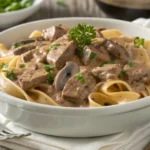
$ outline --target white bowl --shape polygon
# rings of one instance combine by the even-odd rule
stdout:
[[[143,99],[127,103],[114,106],[110,106],[99,108],[69,108],[56,106],[51,106],[29,102],[16,98],[2,92],[0,92],[0,113],[14,122],[23,127],[37,132],[58,136],[71,137],[87,137],[104,135],[111,134],[127,130],[146,123],[150,120],[149,113],[150,115],[150,97],[143,98]],[[83,22],[99,27],[111,28],[115,28],[120,30],[126,35],[134,36],[138,36],[150,39],[150,30],[128,22],[117,20],[109,19],[87,18],[65,18],[61,19],[57,19],[43,20],[29,23],[15,27],[0,33],[0,41],[8,46],[9,46],[15,41],[23,38],[28,37],[31,32],[36,29],[41,30],[56,24],[62,24],[70,26],[74,26],[78,23]],[[7,38],[12,37],[14,38]]]
[[[0,28],[7,28],[12,26],[16,24],[21,22],[22,21],[26,19],[37,11],[40,7],[43,1],[44,0],[35,0],[32,6],[31,6],[27,8],[14,11],[10,12],[8,12],[0,13]]]

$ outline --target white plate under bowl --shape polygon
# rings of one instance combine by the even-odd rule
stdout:
[[[39,9],[41,5],[44,0],[34,0],[34,4],[31,6],[27,8],[14,11],[8,12],[0,13],[0,28],[4,29],[12,26],[16,24],[21,22],[22,21],[26,19],[33,14]]]
[[[37,132],[51,135],[69,137],[90,137],[95,136],[106,135],[115,133],[127,130],[143,124],[150,120],[149,113],[150,115],[150,96],[136,101],[118,105],[99,108],[75,108],[57,107],[39,104],[25,101],[11,96],[0,91],[0,113],[11,120],[23,127]],[[81,22],[85,22],[89,24],[93,25],[97,27],[114,28],[121,30],[123,34],[131,36],[139,36],[150,40],[150,31],[148,28],[144,28],[138,25],[131,23],[123,21],[110,19],[88,18],[62,18],[60,19],[55,19],[43,20],[29,23],[15,27],[0,33],[0,41],[10,47],[14,41],[30,36],[28,35],[34,30],[41,30],[57,24],[63,24],[71,27]]]

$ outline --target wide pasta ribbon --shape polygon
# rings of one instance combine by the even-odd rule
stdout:
[[[99,105],[106,105],[104,104],[113,105],[118,103],[123,103],[136,100],[140,98],[140,94],[137,93],[132,91],[131,87],[125,82],[121,80],[107,80],[109,81],[97,85],[94,91],[96,92],[90,94],[89,96],[90,106],[94,106],[95,108],[96,104],[95,103],[97,103],[97,107]],[[95,104],[95,106],[93,105]]]

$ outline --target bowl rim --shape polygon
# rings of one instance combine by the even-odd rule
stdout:
[[[51,112],[56,113],[57,110],[58,114],[58,115],[62,115],[81,116],[92,116],[99,115],[97,116],[104,115],[115,115],[115,114],[127,112],[132,111],[146,107],[150,105],[150,103],[149,96],[141,99],[123,104],[118,105],[114,105],[105,107],[96,107],[98,108],[92,107],[71,107],[53,106],[49,105],[30,102],[14,97],[6,93],[2,92],[0,92],[0,101],[6,102],[13,106],[18,107],[18,108],[30,111],[45,114],[48,112]],[[0,33],[0,36],[6,32],[14,29],[21,28],[28,25],[35,25],[38,23],[49,22],[66,20],[66,21],[70,20],[68,21],[74,20],[79,21],[81,20],[82,22],[91,20],[109,22],[107,23],[114,21],[120,24],[124,24],[128,26],[132,26],[135,27],[140,28],[150,33],[150,31],[148,28],[137,25],[127,21],[118,20],[118,19],[101,18],[87,17],[88,18],[80,17],[68,17],[64,18],[61,18],[47,19],[30,22],[24,24],[18,25],[3,31],[3,32]],[[132,109],[128,109],[131,107],[132,107]],[[101,113],[102,114],[97,114],[97,113]],[[13,98],[13,102],[12,100]],[[126,110],[125,108],[126,106]]]
[[[40,5],[44,2],[44,0],[34,0],[34,2],[31,6],[21,9],[12,11],[4,12],[0,13],[0,17],[5,16],[13,15],[17,13],[23,13],[24,11],[28,11],[32,9],[34,9],[32,8]],[[37,1],[37,3],[35,2]]]

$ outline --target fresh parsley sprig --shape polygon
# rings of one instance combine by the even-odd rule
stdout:
[[[144,46],[145,39],[144,38],[136,37],[134,39],[134,46],[137,48],[139,48],[141,45]]]
[[[70,39],[75,41],[77,44],[77,49],[80,50],[79,52],[80,52],[80,53],[78,53],[77,54],[78,56],[81,56],[81,53],[81,49],[83,52],[83,48],[86,44],[87,45],[91,44],[91,40],[96,37],[96,33],[93,26],[85,24],[86,23],[81,23],[71,29],[69,32],[69,37]],[[80,54],[80,55],[78,55],[78,54]]]

